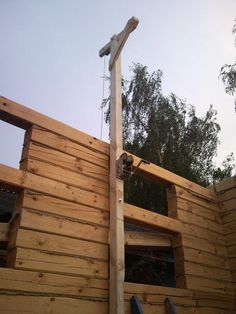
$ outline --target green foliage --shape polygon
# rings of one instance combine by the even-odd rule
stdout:
[[[174,94],[168,96],[164,96],[161,90],[162,74],[160,70],[154,72],[150,74],[146,66],[139,64],[134,64],[131,69],[132,75],[130,81],[123,79],[122,83],[123,88],[122,101],[124,142],[125,150],[151,162],[161,166],[194,182],[207,186],[232,175],[234,167],[233,162],[233,155],[228,156],[224,163],[222,168],[216,168],[213,162],[213,158],[217,155],[218,135],[220,128],[216,120],[216,111],[210,106],[204,117],[197,117],[194,106],[189,105]],[[147,182],[140,178],[132,177],[125,185],[125,200],[140,207],[165,213],[167,205],[166,204],[165,189],[159,185]],[[109,121],[109,108],[106,117]]]
[[[235,95],[236,91],[236,61],[234,64],[230,65],[231,64],[226,64],[222,67],[220,72],[220,76],[225,86],[225,90],[227,94],[234,95]],[[235,24],[232,31],[233,35],[236,35],[236,24]],[[236,110],[236,99],[235,101],[235,112]],[[235,38],[235,46],[236,44],[236,36]]]

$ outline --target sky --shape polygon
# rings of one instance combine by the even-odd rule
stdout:
[[[104,61],[97,53],[110,39],[112,35],[121,31],[130,17],[137,16],[140,21],[138,28],[131,34],[122,52],[122,74],[128,79],[130,75],[129,68],[135,61],[147,66],[150,72],[161,68],[164,74],[162,88],[164,95],[172,93],[194,105],[198,115],[203,116],[211,103],[218,113],[218,122],[221,126],[220,141],[216,162],[220,164],[226,156],[232,152],[236,155],[236,114],[234,110],[234,97],[225,93],[223,84],[219,78],[221,65],[233,63],[236,58],[236,51],[232,30],[236,16],[236,0],[121,0],[117,1],[111,0],[0,0],[0,36],[1,40],[0,59],[0,94],[19,103],[99,138],[101,131],[101,109],[104,68]],[[17,168],[20,158],[24,134],[22,130],[0,121],[0,162]],[[108,128],[103,124],[103,140],[108,141]],[[108,57],[105,61],[105,74],[108,75]],[[110,90],[105,83],[105,96]]]

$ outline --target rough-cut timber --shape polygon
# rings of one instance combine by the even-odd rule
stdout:
[[[6,99],[0,98],[0,117],[4,120],[26,129],[20,169],[16,169],[0,164],[0,187],[4,194],[14,195],[13,200],[3,203],[0,197],[0,211],[4,211],[8,203],[11,212],[16,199],[14,216],[9,225],[0,223],[0,242],[5,244],[8,240],[7,268],[0,268],[0,313],[71,314],[79,313],[84,314],[109,314],[109,265],[108,261],[110,216],[109,193],[109,145]],[[145,313],[165,313],[164,303],[167,296],[172,297],[180,314],[231,314],[236,312],[235,296],[236,286],[236,178],[221,182],[211,189],[206,189],[157,166],[151,164],[141,166],[138,174],[155,181],[164,182],[168,191],[168,217],[124,203],[122,205],[126,220],[135,224],[153,230],[148,232],[127,231],[125,238],[126,245],[141,248],[149,246],[161,249],[172,247],[174,252],[177,288],[162,287],[124,282],[124,313],[130,314],[130,298],[136,294],[140,299]],[[141,160],[135,156],[135,165]]]

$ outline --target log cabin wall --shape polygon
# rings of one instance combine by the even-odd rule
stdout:
[[[223,222],[224,231],[226,243],[226,246],[228,250],[229,258],[229,263],[231,267],[234,286],[236,292],[236,176],[231,178],[223,181],[215,185],[215,190],[218,196],[220,203],[220,207],[221,211],[220,211]]]
[[[185,285],[186,288],[203,291],[213,291],[211,292],[234,294],[234,289],[228,253],[225,243],[224,231],[219,204],[216,200],[209,199],[206,195],[200,195],[176,186],[169,188],[169,198],[171,199],[169,211],[170,216],[177,219],[183,223],[183,231],[177,238],[174,246],[178,249],[177,258],[183,262],[180,285]],[[178,266],[177,268],[177,284],[178,282]],[[180,250],[181,256],[178,255]]]
[[[59,313],[108,314],[109,256],[109,196],[108,192],[109,174],[109,145],[70,127],[11,101],[0,97],[0,115],[1,119],[26,130],[20,169],[16,169],[0,164],[0,182],[2,187],[13,189],[17,195],[17,202],[8,237],[8,268],[0,268],[0,313]],[[130,313],[130,300],[133,295],[139,295],[145,313],[165,313],[164,303],[167,296],[171,296],[177,306],[178,313],[217,314],[235,313],[235,298],[232,275],[226,246],[220,209],[217,194],[152,164],[141,166],[137,173],[159,180],[168,186],[169,218],[128,204],[124,204],[124,215],[127,220],[138,224],[150,226],[153,230],[163,230],[170,233],[173,239],[173,248],[175,252],[177,288],[162,287],[130,283],[125,282],[125,314]],[[135,165],[140,160],[135,156]]]

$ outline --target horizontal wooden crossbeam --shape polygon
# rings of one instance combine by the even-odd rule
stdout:
[[[147,232],[129,231],[125,231],[125,245],[129,247],[133,247],[137,248],[140,247],[165,248],[170,248],[171,246],[171,240],[170,236],[151,232]]]

